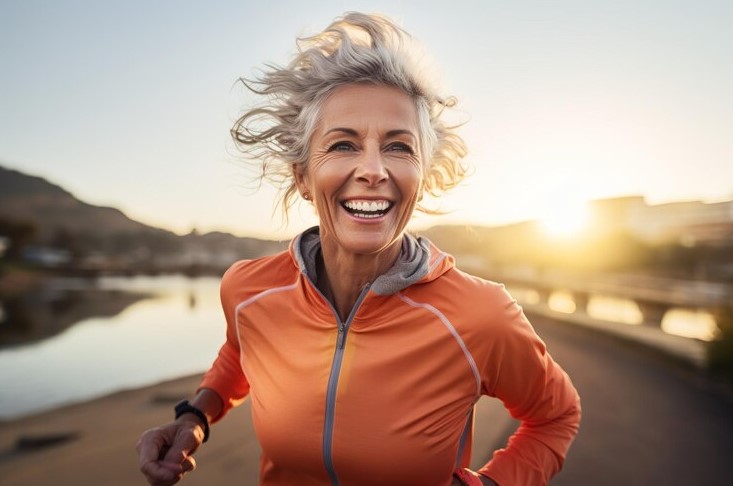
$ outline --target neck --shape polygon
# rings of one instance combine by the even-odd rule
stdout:
[[[342,321],[347,319],[359,296],[367,284],[373,283],[376,278],[388,271],[394,264],[400,254],[401,248],[401,239],[395,242],[387,248],[374,255],[355,254],[346,252],[338,245],[326,239],[321,240],[321,251],[322,259],[318,265],[318,288],[332,303]]]

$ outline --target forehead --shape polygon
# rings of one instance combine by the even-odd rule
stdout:
[[[418,121],[417,110],[414,102],[411,97],[398,88],[388,86],[359,84],[351,84],[335,88],[323,104],[319,119],[319,126],[322,132],[334,128],[377,128],[386,130],[403,129],[410,130],[417,136]]]

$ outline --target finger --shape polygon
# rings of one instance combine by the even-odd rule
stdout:
[[[193,456],[190,456],[186,457],[181,465],[184,474],[191,471],[196,470],[194,469],[198,466],[197,465],[196,461]]]
[[[178,464],[182,464],[184,460],[196,451],[200,443],[193,431],[190,431],[177,434],[169,449],[162,458],[163,461],[169,462],[173,462]]]
[[[193,455],[188,455],[179,462],[177,461],[167,461],[165,460],[159,461],[160,466],[168,469],[176,473],[184,474],[189,472],[195,470],[197,464],[195,459]]]
[[[185,472],[184,469],[183,464],[176,463],[172,462],[160,461],[158,463],[160,467],[165,468],[175,473],[175,474],[179,474]]]
[[[140,469],[151,485],[160,485],[173,484],[179,480],[182,473],[181,465],[175,464],[164,466],[158,461],[150,461],[150,462],[143,464]]]
[[[160,457],[162,450],[167,448],[167,441],[161,435],[147,432],[140,438],[136,446],[138,454],[139,464],[142,468],[142,466],[152,461],[157,461]]]

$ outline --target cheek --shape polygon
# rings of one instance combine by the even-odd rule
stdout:
[[[310,181],[311,182],[310,186],[318,199],[329,199],[336,190],[342,185],[343,179],[338,172],[333,170],[328,165],[313,171]]]
[[[313,196],[313,201],[317,214],[324,214],[334,210],[334,195],[343,184],[343,177],[338,170],[333,170],[329,164],[315,168],[311,172],[308,186]]]
[[[419,198],[421,193],[424,174],[422,167],[414,164],[410,164],[401,167],[393,173],[394,180],[396,181],[403,198],[407,201]]]

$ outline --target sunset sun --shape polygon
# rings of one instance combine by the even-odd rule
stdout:
[[[543,210],[538,219],[541,228],[550,236],[561,238],[567,238],[576,236],[586,228],[589,219],[587,203],[583,200],[571,199],[564,200],[556,200],[549,203]]]

